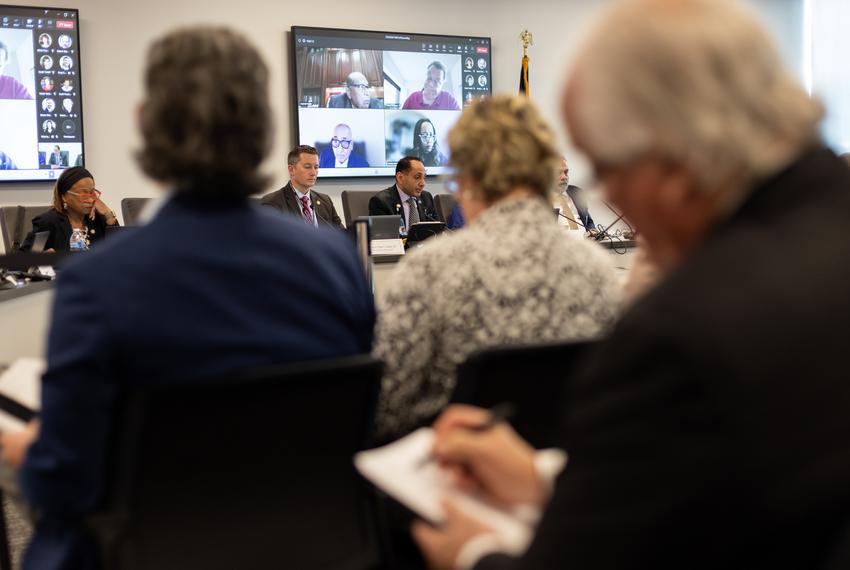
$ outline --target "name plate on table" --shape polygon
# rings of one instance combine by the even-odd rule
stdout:
[[[388,255],[397,256],[404,255],[405,252],[403,243],[401,239],[375,239],[371,241],[371,254],[374,256],[384,256]]]

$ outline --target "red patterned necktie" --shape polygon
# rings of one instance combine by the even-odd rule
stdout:
[[[303,196],[299,198],[301,202],[302,215],[306,224],[313,226],[313,217],[311,209],[308,200],[308,196]]]

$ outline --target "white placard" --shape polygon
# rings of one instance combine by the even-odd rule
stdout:
[[[405,252],[403,243],[401,239],[375,239],[371,241],[371,252],[373,256],[388,255],[404,255]]]

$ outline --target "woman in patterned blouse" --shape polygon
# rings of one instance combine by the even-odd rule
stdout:
[[[528,98],[503,96],[486,99],[465,109],[449,136],[450,164],[456,172],[457,196],[468,224],[467,228],[434,239],[405,256],[378,295],[379,313],[374,354],[386,362],[377,418],[378,433],[384,438],[399,436],[428,421],[446,405],[454,388],[457,368],[472,352],[485,348],[515,344],[576,340],[598,336],[612,324],[617,314],[619,294],[612,263],[596,244],[571,240],[553,218],[549,193],[561,158],[554,145],[554,135]]]

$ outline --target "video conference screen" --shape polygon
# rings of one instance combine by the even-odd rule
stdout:
[[[24,7],[0,5],[0,182],[56,179],[65,167],[83,164],[82,98],[80,81],[79,18],[77,9]]]
[[[447,173],[448,148],[445,140],[449,130],[457,120],[463,106],[491,93],[492,79],[490,37],[446,36],[302,27],[292,27],[298,142],[316,147],[319,152],[320,177],[393,176],[397,161],[406,155],[422,158],[429,174]]]

